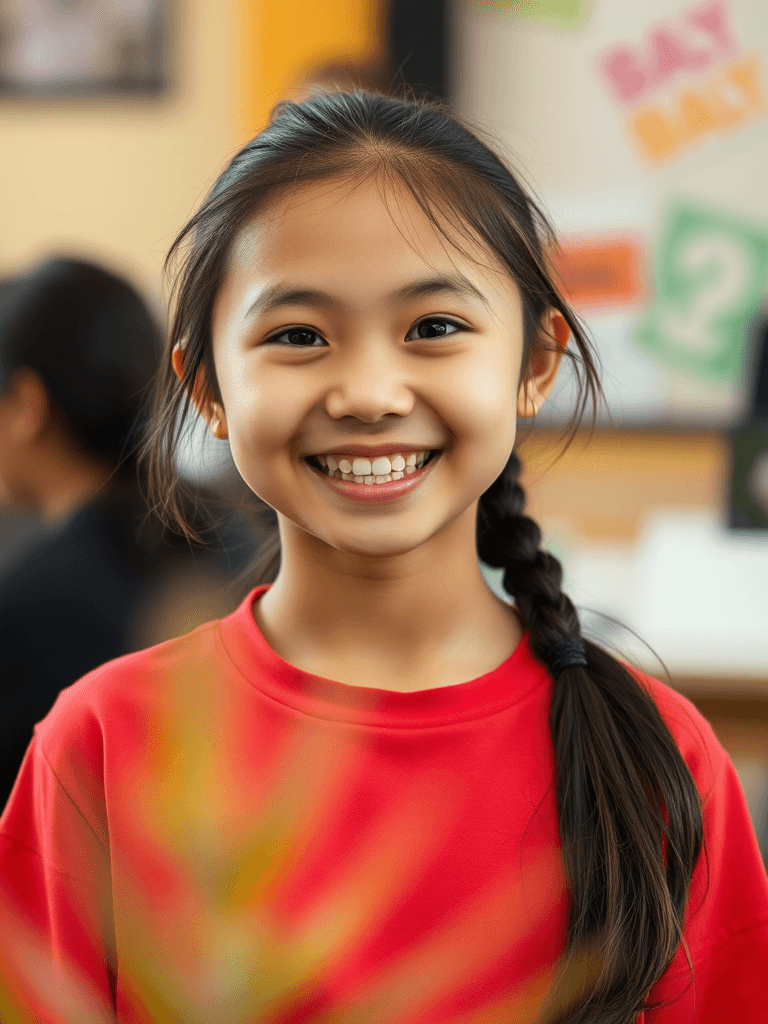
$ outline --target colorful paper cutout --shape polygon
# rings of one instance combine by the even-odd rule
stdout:
[[[656,259],[656,295],[654,304],[641,320],[635,337],[637,343],[666,364],[721,383],[736,381],[740,377],[750,318],[764,301],[768,279],[768,227],[762,229],[709,209],[680,203],[669,212]]]
[[[764,115],[768,108],[760,76],[761,65],[757,55],[738,51],[739,45],[731,26],[730,12],[725,0],[708,0],[682,12],[673,20],[652,25],[640,44],[620,43],[598,56],[598,67],[615,99],[627,109],[626,122],[628,130],[643,156],[651,162],[665,161],[705,137],[730,131],[747,121]],[[670,88],[682,74],[686,83]],[[651,100],[661,90],[664,94]]]
[[[588,4],[588,0],[476,0],[477,9],[487,11],[503,11],[525,16],[531,19],[553,23],[575,26],[582,24],[586,16]]]
[[[553,261],[562,281],[565,292],[570,302],[579,309],[606,307],[611,308],[635,305],[641,298],[643,291],[643,246],[639,239],[630,237],[574,238],[561,239],[560,251],[555,255]]]
[[[641,45],[620,44],[603,53],[598,59],[599,66],[615,97],[622,103],[634,103],[661,85],[665,85],[680,72],[702,71],[710,68],[737,49],[737,43],[731,28],[728,8],[724,0],[715,0],[684,11],[674,22],[653,25]]]
[[[628,123],[629,130],[646,158],[652,161],[663,161],[695,143],[702,136],[713,133],[719,134],[765,113],[768,107],[760,80],[760,65],[757,56],[751,56],[733,63],[696,86],[677,93],[670,104],[648,106],[633,114]]]

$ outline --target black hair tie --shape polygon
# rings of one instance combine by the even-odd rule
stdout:
[[[553,676],[557,676],[563,669],[574,666],[581,666],[588,667],[585,645],[581,639],[569,639],[555,644],[549,650],[546,662]]]

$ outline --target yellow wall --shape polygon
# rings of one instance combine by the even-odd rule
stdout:
[[[0,100],[0,274],[14,273],[30,261],[59,251],[101,259],[131,275],[148,293],[160,297],[162,264],[171,241],[229,157],[266,123],[273,104],[288,93],[302,75],[326,61],[363,60],[373,54],[375,32],[372,0],[176,0],[174,6],[172,92],[160,99],[101,99],[44,101]]]
[[[266,124],[272,107],[289,93],[299,78],[311,72],[324,63],[350,62],[368,59],[374,55],[378,44],[378,10],[382,0],[248,0],[242,0],[246,67],[245,84],[247,133],[252,135]]]
[[[159,100],[116,99],[28,102],[0,100],[0,273],[13,272],[29,261],[58,250],[103,258],[128,273],[149,292],[159,296],[162,263],[169,244],[219,170],[245,138],[242,76],[242,0],[178,0],[173,50],[173,91]]]

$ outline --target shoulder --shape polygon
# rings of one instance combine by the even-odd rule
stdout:
[[[762,1024],[765,1020],[764,965],[768,956],[768,881],[745,799],[735,768],[707,721],[689,700],[668,686],[627,666],[652,696],[688,766],[702,798],[703,816],[703,846],[692,876],[685,917],[685,947],[681,946],[668,970],[651,994],[651,1001],[668,1001],[666,1008],[647,1012],[648,1021],[700,1020],[704,1021],[737,1020],[746,1024]]]
[[[651,696],[680,751],[696,783],[703,800],[708,798],[718,778],[729,762],[728,756],[707,720],[691,701],[678,691],[632,666],[624,665]]]
[[[124,760],[129,748],[138,756],[148,741],[148,730],[183,713],[204,719],[213,702],[223,707],[240,698],[240,686],[250,683],[250,677],[257,667],[246,677],[232,651],[251,621],[250,604],[253,594],[249,594],[235,611],[223,618],[206,622],[184,635],[118,658],[101,665],[61,692],[47,717],[36,726],[37,745],[51,765],[68,765],[84,751],[90,751],[91,765],[80,765],[80,769],[91,768],[99,776],[99,764]],[[252,652],[247,643],[244,657],[247,663]]]
[[[70,774],[67,765],[86,756],[94,769],[103,759],[106,744],[119,745],[135,735],[141,724],[155,709],[161,711],[171,693],[186,685],[192,690],[193,677],[211,677],[211,671],[221,660],[218,648],[218,632],[220,624],[218,620],[203,624],[189,634],[116,659],[103,664],[60,692],[50,712],[35,728],[38,745],[47,761],[66,775]]]
[[[110,828],[109,802],[136,776],[136,769],[152,762],[153,752],[172,718],[188,712],[200,718],[205,699],[218,687],[223,692],[222,652],[219,640],[220,619],[204,624],[185,636],[109,661],[60,692],[51,710],[37,725],[0,823],[0,832],[8,839],[20,839],[33,849],[45,849],[50,815],[73,815],[84,822],[102,847],[108,847]],[[34,841],[25,837],[31,831],[40,833]]]

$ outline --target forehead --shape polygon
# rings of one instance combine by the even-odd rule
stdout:
[[[303,186],[282,198],[247,223],[235,238],[217,305],[236,299],[247,300],[246,294],[276,284],[295,283],[334,292],[352,305],[370,302],[390,294],[394,288],[429,273],[461,273],[482,290],[492,304],[519,309],[519,291],[510,274],[479,239],[444,222],[436,226],[402,184],[386,185],[373,175],[362,183],[334,180]]]

